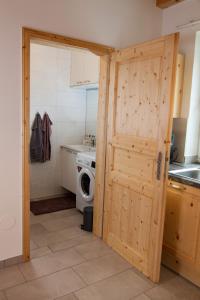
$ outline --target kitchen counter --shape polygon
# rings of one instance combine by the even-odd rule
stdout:
[[[200,169],[200,164],[195,163],[191,164],[177,163],[172,163],[174,164],[170,164],[169,168],[168,177],[170,179],[174,180],[174,181],[182,183],[188,185],[198,188],[200,188],[200,180],[192,178],[193,177],[188,177],[182,176],[185,174],[183,173],[175,173],[176,171],[181,170],[187,170]]]

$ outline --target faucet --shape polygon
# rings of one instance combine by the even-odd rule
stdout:
[[[93,135],[91,137],[91,146],[94,147],[96,146],[96,137],[97,136]]]

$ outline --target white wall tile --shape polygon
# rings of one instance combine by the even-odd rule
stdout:
[[[69,87],[70,73],[70,61],[71,57],[70,52],[68,49],[57,48],[33,44],[31,46],[31,99],[30,120],[31,126],[36,113],[39,112],[42,116],[46,111],[53,123],[52,128],[51,142],[52,152],[51,161],[43,163],[31,164],[30,170],[31,182],[31,198],[49,197],[63,192],[63,190],[60,186],[60,146],[63,144],[82,144],[83,138],[85,134],[86,93],[86,91],[82,90],[73,89]]]
[[[97,121],[98,103],[98,89],[93,89],[95,90],[89,90],[87,91],[86,102],[86,134],[96,135],[96,125]]]

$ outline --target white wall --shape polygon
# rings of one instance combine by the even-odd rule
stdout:
[[[192,76],[193,68],[194,54],[196,33],[200,28],[200,23],[199,25],[185,29],[180,31],[180,52],[185,54],[185,72],[184,77],[183,100],[181,117],[188,118],[189,110],[191,91]],[[163,18],[162,33],[167,34],[179,31],[177,26],[187,23],[192,20],[200,19],[200,0],[186,0],[182,2],[163,11]]]
[[[184,77],[183,96],[181,116],[183,118],[187,118],[187,128],[185,133],[186,137],[186,141],[185,145],[184,154],[186,158],[186,161],[197,156],[198,152],[199,124],[200,115],[199,110],[200,105],[199,88],[197,82],[197,78],[199,78],[199,50],[196,46],[196,67],[194,68],[195,43],[196,39],[196,34],[200,29],[200,24],[193,27],[189,27],[180,31],[180,52],[185,54],[185,68]],[[163,17],[163,23],[162,30],[163,34],[166,34],[178,31],[177,25],[185,24],[192,20],[196,20],[200,19],[200,0],[187,0],[179,4],[164,10]],[[184,149],[180,149],[181,152]]]
[[[185,154],[186,161],[190,162],[191,160],[196,159],[199,154],[199,148],[200,126],[200,32],[197,32],[196,36],[195,45],[194,57],[193,72],[191,89],[190,106],[188,118],[186,135]]]
[[[41,118],[46,111],[53,123],[52,128],[51,142],[52,150],[51,160],[44,163],[33,163],[30,165],[31,199],[44,198],[61,194],[64,192],[60,185],[60,146],[70,144],[82,144],[85,133],[86,96],[86,91],[82,89],[74,89],[69,87],[70,80],[71,60],[71,53],[68,49],[45,46],[37,44],[31,44],[31,90],[30,97],[31,101],[30,112],[30,126],[31,126],[36,113],[40,112]]]
[[[16,256],[22,254],[22,26],[31,27],[37,29],[110,45],[116,47],[123,47],[160,36],[161,30],[161,19],[162,15],[161,10],[155,7],[155,0],[61,0],[57,1],[53,0],[0,0],[0,34],[1,38],[0,57],[0,130],[1,141],[0,154],[1,159],[0,172],[0,239],[1,243],[0,250],[0,261],[4,259]]]
[[[90,90],[87,90],[86,95],[86,122],[85,126],[86,130],[86,134],[94,135],[96,136],[97,115],[98,109],[98,89],[94,89]]]

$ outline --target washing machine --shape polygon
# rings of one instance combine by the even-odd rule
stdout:
[[[77,154],[76,162],[77,170],[77,176],[76,197],[76,208],[82,212],[83,212],[85,206],[93,206],[93,202],[95,189],[95,179],[96,157],[96,152],[82,152]]]

